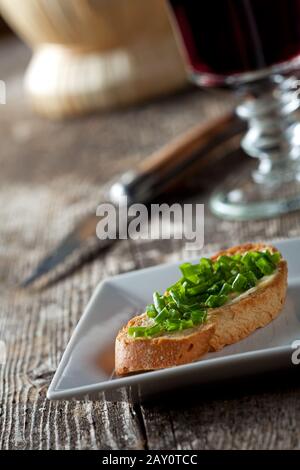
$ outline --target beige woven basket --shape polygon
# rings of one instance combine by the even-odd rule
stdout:
[[[173,91],[187,83],[183,64],[177,48],[167,14],[164,0],[0,0],[1,11],[9,23],[35,50],[25,78],[25,86],[35,108],[41,113],[54,118],[81,113],[97,109],[103,109],[135,103],[157,95]]]

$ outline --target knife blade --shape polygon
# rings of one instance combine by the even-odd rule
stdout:
[[[218,161],[218,153],[212,152],[227,141],[234,138],[244,130],[245,125],[231,112],[204,125],[199,125],[176,138],[148,157],[134,170],[128,171],[108,185],[103,202],[113,203],[117,212],[121,195],[126,197],[129,205],[135,202],[148,203],[179,188],[184,188],[189,176]],[[118,238],[101,240],[96,237],[96,228],[101,218],[92,213],[84,217],[53,251],[50,255],[43,259],[32,274],[21,283],[22,288],[33,287],[37,289],[47,287],[71,274],[86,262],[92,259],[115,242]],[[219,153],[223,156],[224,152]]]
[[[88,259],[89,255],[95,250],[96,246],[89,245],[88,242],[93,240],[95,236],[96,226],[100,219],[94,214],[87,214],[75,227],[60,243],[52,253],[43,259],[32,274],[22,282],[20,287],[25,288],[36,283],[39,279],[43,279],[48,274],[60,266],[66,259],[72,255],[74,256],[73,266],[75,270],[77,265]],[[61,280],[67,274],[72,271],[70,267],[64,272],[56,272],[55,280]],[[103,240],[101,246],[97,241],[96,244],[102,249],[108,246],[111,240]],[[83,253],[78,253],[84,243],[86,244],[85,255],[83,260]],[[53,280],[50,276],[46,281],[49,286],[53,281]],[[77,252],[79,256],[75,257]],[[95,245],[95,239],[93,244]]]

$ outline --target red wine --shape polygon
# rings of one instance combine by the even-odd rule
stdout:
[[[169,0],[174,13],[180,31],[187,55],[187,59],[192,71],[198,74],[207,74],[208,85],[223,81],[221,77],[258,70],[296,58],[300,53],[300,0]]]

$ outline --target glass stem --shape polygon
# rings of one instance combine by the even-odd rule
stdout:
[[[269,78],[249,84],[243,89],[244,101],[237,108],[237,113],[240,118],[248,121],[249,128],[241,144],[243,148],[248,155],[259,159],[258,167],[252,174],[255,182],[270,186],[274,186],[294,179],[300,171],[300,94],[300,81],[294,77],[285,78],[279,74]]]

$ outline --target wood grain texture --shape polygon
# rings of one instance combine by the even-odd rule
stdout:
[[[21,92],[21,74],[29,56],[28,51],[15,40],[7,40],[0,46],[1,78],[7,81],[8,104],[0,109],[1,146],[0,151],[0,337],[7,344],[7,361],[0,369],[0,448],[5,449],[189,449],[300,448],[300,378],[281,375],[265,381],[251,377],[235,386],[219,385],[210,389],[195,389],[192,396],[186,390],[175,392],[166,398],[158,396],[155,402],[131,405],[124,390],[122,402],[113,403],[104,394],[97,401],[49,402],[46,398],[47,388],[73,330],[93,290],[99,281],[111,275],[169,260],[179,259],[186,255],[180,241],[120,242],[101,258],[85,266],[72,276],[40,293],[23,294],[15,287],[86,211],[94,208],[100,196],[102,184],[115,174],[137,163],[172,137],[207,117],[216,116],[229,107],[227,95],[209,94],[192,91],[128,110],[66,122],[52,123],[38,118],[29,111]],[[219,221],[206,211],[206,249],[215,251],[218,247],[250,240],[296,236],[300,234],[300,215],[296,213],[265,222],[233,222]],[[204,179],[198,183],[202,190],[194,200],[207,201],[210,182]]]

